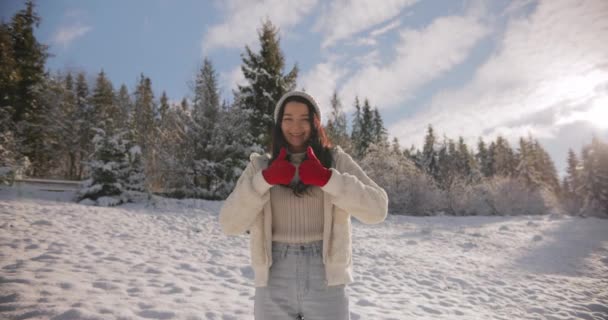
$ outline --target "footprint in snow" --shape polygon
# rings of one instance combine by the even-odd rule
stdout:
[[[360,299],[357,303],[357,305],[362,306],[376,306],[376,304],[366,299]]]
[[[534,227],[538,227],[539,225],[539,224],[532,221],[528,221],[527,224],[527,226]]]

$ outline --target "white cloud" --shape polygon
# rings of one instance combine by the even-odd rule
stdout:
[[[223,23],[210,27],[206,33],[203,40],[202,47],[204,52],[216,48],[241,48],[245,45],[252,45],[258,41],[257,31],[265,19],[270,19],[275,26],[279,27],[280,31],[284,32],[288,29],[297,25],[317,4],[317,0],[266,0],[260,1],[238,0],[229,0],[222,3],[222,10],[225,11],[225,18]]]
[[[93,28],[82,22],[87,15],[84,10],[71,8],[65,11],[62,25],[56,29],[51,38],[51,42],[56,45],[62,46],[64,48],[68,47],[71,43],[87,34]]]
[[[502,134],[512,141],[528,132],[546,139],[557,136],[559,125],[570,124],[580,119],[564,120],[560,115],[596,104],[604,95],[598,94],[608,86],[608,46],[605,39],[608,28],[608,3],[601,1],[552,1],[540,2],[535,12],[527,17],[518,17],[510,21],[498,49],[476,72],[472,81],[457,89],[446,90],[436,95],[424,111],[389,128],[389,132],[407,145],[412,144],[420,145],[428,123],[432,124],[439,132],[452,136],[462,135],[470,141],[485,133],[490,137]],[[542,114],[544,118],[537,118],[537,114]]]
[[[349,38],[351,36],[395,17],[404,9],[415,4],[418,0],[385,0],[381,1],[373,0],[336,0],[329,5],[329,8],[325,8],[324,13],[319,19],[316,24],[315,29],[322,32],[325,36],[321,46],[324,48],[334,45],[337,41]]]
[[[396,20],[384,26],[377,29],[371,31],[370,34],[371,37],[376,37],[386,33],[394,29],[399,27],[401,25],[401,21],[400,20]]]
[[[608,129],[608,94],[604,94],[599,97],[595,98],[590,108],[583,110],[575,110],[569,114],[565,115],[560,115],[555,123],[555,124],[560,126],[577,122],[582,121],[586,122],[600,129]]]
[[[396,53],[395,59],[384,65],[380,65],[376,55],[372,55],[373,59],[369,59],[369,63],[355,73],[343,86],[340,90],[343,96],[352,97],[356,96],[369,98],[372,103],[380,108],[391,108],[403,103],[414,96],[417,90],[422,86],[439,77],[463,61],[477,42],[489,33],[489,29],[483,25],[477,15],[441,17],[435,20],[428,26],[421,30],[405,29],[400,32],[400,40],[395,49]]]
[[[369,46],[373,47],[377,46],[378,42],[376,39],[377,37],[382,35],[399,27],[402,23],[398,20],[396,20],[382,27],[376,29],[369,32],[369,35],[356,39],[352,43],[356,46]]]
[[[246,80],[241,70],[241,66],[238,66],[228,72],[220,73],[220,82],[223,88],[227,92],[231,92],[232,90],[236,90],[238,85],[242,85],[246,84]]]
[[[312,70],[303,76],[301,81],[299,81],[299,88],[303,88],[308,93],[313,96],[320,106],[323,122],[327,120],[331,110],[331,106],[330,102],[338,81],[344,74],[344,70],[336,66],[331,60],[327,62],[316,65]]]
[[[74,41],[79,38],[83,36],[91,30],[91,27],[77,24],[78,25],[67,26],[63,26],[58,29],[54,34],[52,38],[52,42],[61,46],[66,47]]]

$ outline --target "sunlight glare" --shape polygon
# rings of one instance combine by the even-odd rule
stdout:
[[[599,99],[595,101],[593,106],[585,115],[585,120],[589,121],[592,124],[600,129],[608,129],[608,98],[602,98],[604,99]]]

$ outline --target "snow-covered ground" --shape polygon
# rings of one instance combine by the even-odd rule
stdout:
[[[2,188],[0,195],[0,319],[252,319],[254,287],[252,271],[248,264],[248,236],[230,237],[222,234],[216,221],[221,202],[214,202],[155,198],[149,202],[112,208],[86,206],[68,202],[70,194]],[[485,217],[418,217],[390,216],[384,224],[368,226],[355,222],[353,239],[356,282],[348,287],[353,319],[608,319],[608,220],[557,216]]]

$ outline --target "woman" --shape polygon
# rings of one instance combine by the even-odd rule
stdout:
[[[304,319],[308,320],[325,319],[349,319],[349,301],[344,287],[352,281],[351,215],[368,224],[383,222],[387,214],[388,200],[386,192],[367,176],[351,157],[339,147],[332,147],[321,125],[320,110],[314,99],[304,92],[292,91],[284,95],[275,106],[272,157],[252,153],[249,163],[220,211],[219,220],[225,234],[238,235],[250,230],[252,267],[255,273],[255,292],[254,309],[255,319]]]

